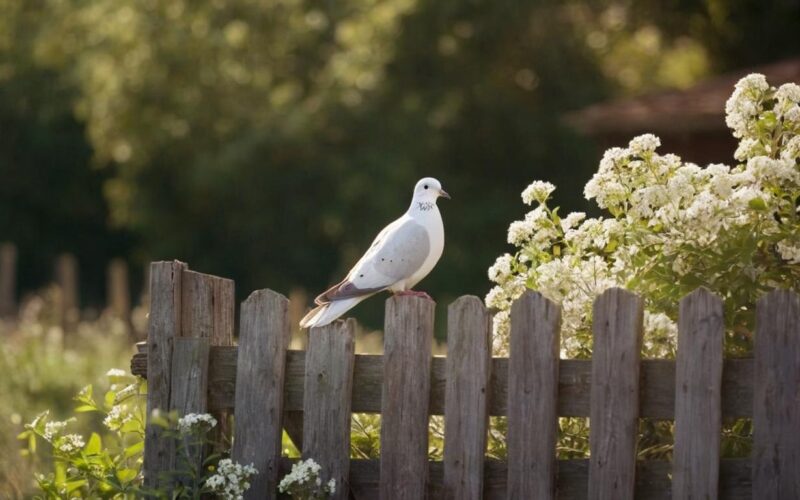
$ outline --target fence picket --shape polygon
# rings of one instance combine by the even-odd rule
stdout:
[[[171,440],[164,438],[161,427],[151,422],[152,411],[168,412],[170,408],[170,398],[172,371],[172,356],[173,340],[181,334],[181,283],[186,264],[176,261],[170,262],[152,262],[150,276],[152,303],[149,318],[147,350],[147,378],[148,382],[147,403],[147,420],[143,469],[144,473],[145,486],[149,488],[157,488],[165,483],[162,473],[171,471],[174,445]]]
[[[288,300],[283,296],[270,290],[259,290],[251,294],[241,307],[241,327],[239,339],[239,355],[237,363],[237,381],[235,399],[235,434],[232,456],[235,461],[245,464],[253,464],[259,472],[251,481],[251,488],[245,492],[245,499],[276,499],[278,471],[277,462],[281,455],[283,408],[283,390],[285,375],[286,352],[290,339],[290,325],[288,319]]]
[[[57,257],[55,265],[55,279],[58,291],[57,309],[62,327],[67,331],[71,331],[75,329],[80,318],[80,309],[78,275],[78,262],[74,255],[65,252]]]
[[[176,411],[180,417],[192,413],[206,413],[207,405],[209,353],[210,346],[208,338],[177,337],[173,341],[171,376],[170,405],[171,411]],[[202,471],[202,464],[204,457],[204,446],[196,441],[195,436],[189,435],[184,438],[185,455],[177,452],[173,454],[171,469],[180,472],[179,481],[186,482],[191,481],[190,469],[198,473]]]
[[[323,481],[333,478],[336,482],[336,492],[332,499],[349,499],[349,486],[351,406],[356,324],[351,318],[345,322],[339,321],[320,328],[312,328],[309,332],[308,349],[306,354],[303,427],[303,458],[313,458],[322,468]]]
[[[127,322],[130,320],[130,295],[127,264],[123,259],[116,258],[109,261],[107,272],[107,308],[113,316]]]
[[[633,499],[635,484],[636,452],[639,411],[639,384],[643,313],[643,302],[638,296],[617,287],[606,291],[594,302],[592,377],[590,419],[590,461],[588,498],[592,500],[620,500]]]
[[[556,474],[557,400],[559,368],[559,335],[561,312],[559,307],[538,293],[527,291],[512,305],[510,342],[508,406],[508,498],[554,498]]]
[[[481,499],[483,494],[484,466],[488,421],[488,395],[491,373],[491,340],[490,315],[479,298],[472,296],[463,296],[448,307],[447,372],[445,399],[444,487],[444,497],[451,499]]]
[[[380,499],[415,500],[425,497],[428,474],[428,434],[431,357],[435,303],[430,300],[412,296],[396,296],[387,300],[386,307],[384,337],[384,370],[381,412],[382,416],[381,430]]]
[[[721,299],[706,289],[700,288],[683,298],[680,303],[675,383],[676,387],[672,498],[677,499],[710,499],[718,497],[721,424],[721,385],[722,381],[724,328],[723,307]]]
[[[800,399],[798,385],[800,378],[800,298],[796,293],[786,290],[776,290],[762,297],[757,305],[755,344],[755,369],[753,423],[754,427],[753,450],[753,498],[766,499],[800,498],[800,414]]]

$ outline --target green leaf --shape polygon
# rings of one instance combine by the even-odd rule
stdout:
[[[87,444],[84,449],[84,453],[92,455],[99,454],[102,449],[102,441],[100,436],[96,433],[92,433]]]
[[[116,472],[116,476],[120,482],[124,483],[129,482],[135,479],[138,473],[135,469],[121,469]]]
[[[125,449],[124,454],[125,458],[129,458],[136,455],[141,453],[144,449],[144,441],[140,441],[130,446]]]
[[[114,406],[114,402],[116,397],[116,392],[114,391],[107,391],[104,397],[104,407],[109,410]]]
[[[85,479],[79,479],[81,480],[70,481],[66,483],[66,488],[68,493],[71,493],[76,490],[88,483],[89,482]]]
[[[74,411],[77,413],[80,413],[97,411],[99,410],[94,406],[86,404],[76,407]]]

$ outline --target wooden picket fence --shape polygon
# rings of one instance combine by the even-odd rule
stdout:
[[[233,458],[260,470],[246,498],[275,498],[278,479],[289,470],[290,460],[281,457],[281,436],[284,428],[306,456],[316,459],[339,486],[335,498],[548,499],[713,498],[800,499],[800,298],[793,291],[772,291],[758,302],[754,359],[723,359],[723,301],[703,288],[681,299],[677,358],[673,360],[641,360],[643,302],[638,296],[620,289],[607,290],[595,302],[592,360],[559,359],[560,308],[537,293],[527,292],[511,309],[510,357],[492,358],[490,344],[490,314],[477,297],[462,297],[448,307],[447,358],[431,357],[435,303],[416,297],[391,297],[386,304],[384,355],[354,355],[354,321],[341,321],[310,332],[307,352],[289,350],[288,299],[270,290],[256,291],[242,304],[238,345],[234,345],[233,281],[191,271],[181,262],[158,262],[151,265],[151,311],[148,344],[132,361],[133,371],[148,377],[148,409],[234,414]],[[675,420],[673,461],[637,461],[639,419]],[[590,460],[556,460],[557,420],[559,416],[590,417]],[[381,413],[380,460],[350,460],[351,412]],[[175,466],[175,449],[155,425],[150,425],[145,442],[145,481],[154,487],[164,472]],[[722,419],[751,418],[754,430],[751,458],[720,459]],[[489,415],[507,415],[507,462],[485,459]],[[428,458],[429,415],[445,415],[444,461],[431,463]]]

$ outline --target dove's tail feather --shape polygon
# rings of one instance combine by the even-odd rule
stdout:
[[[309,312],[300,322],[300,327],[304,328],[319,327],[327,325],[339,318],[349,310],[368,297],[373,294],[371,294],[345,299],[337,300],[318,306]]]

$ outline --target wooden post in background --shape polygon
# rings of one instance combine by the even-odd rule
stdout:
[[[73,331],[77,325],[80,318],[79,288],[78,279],[79,273],[77,260],[73,254],[65,253],[57,257],[55,265],[55,280],[57,287],[57,309],[60,323],[65,331]]]
[[[16,276],[17,254],[16,246],[10,243],[0,244],[0,318],[10,318],[16,316],[17,312],[16,293]]]
[[[115,317],[129,324],[131,305],[127,263],[123,259],[115,258],[110,261],[107,270],[107,310]]]

